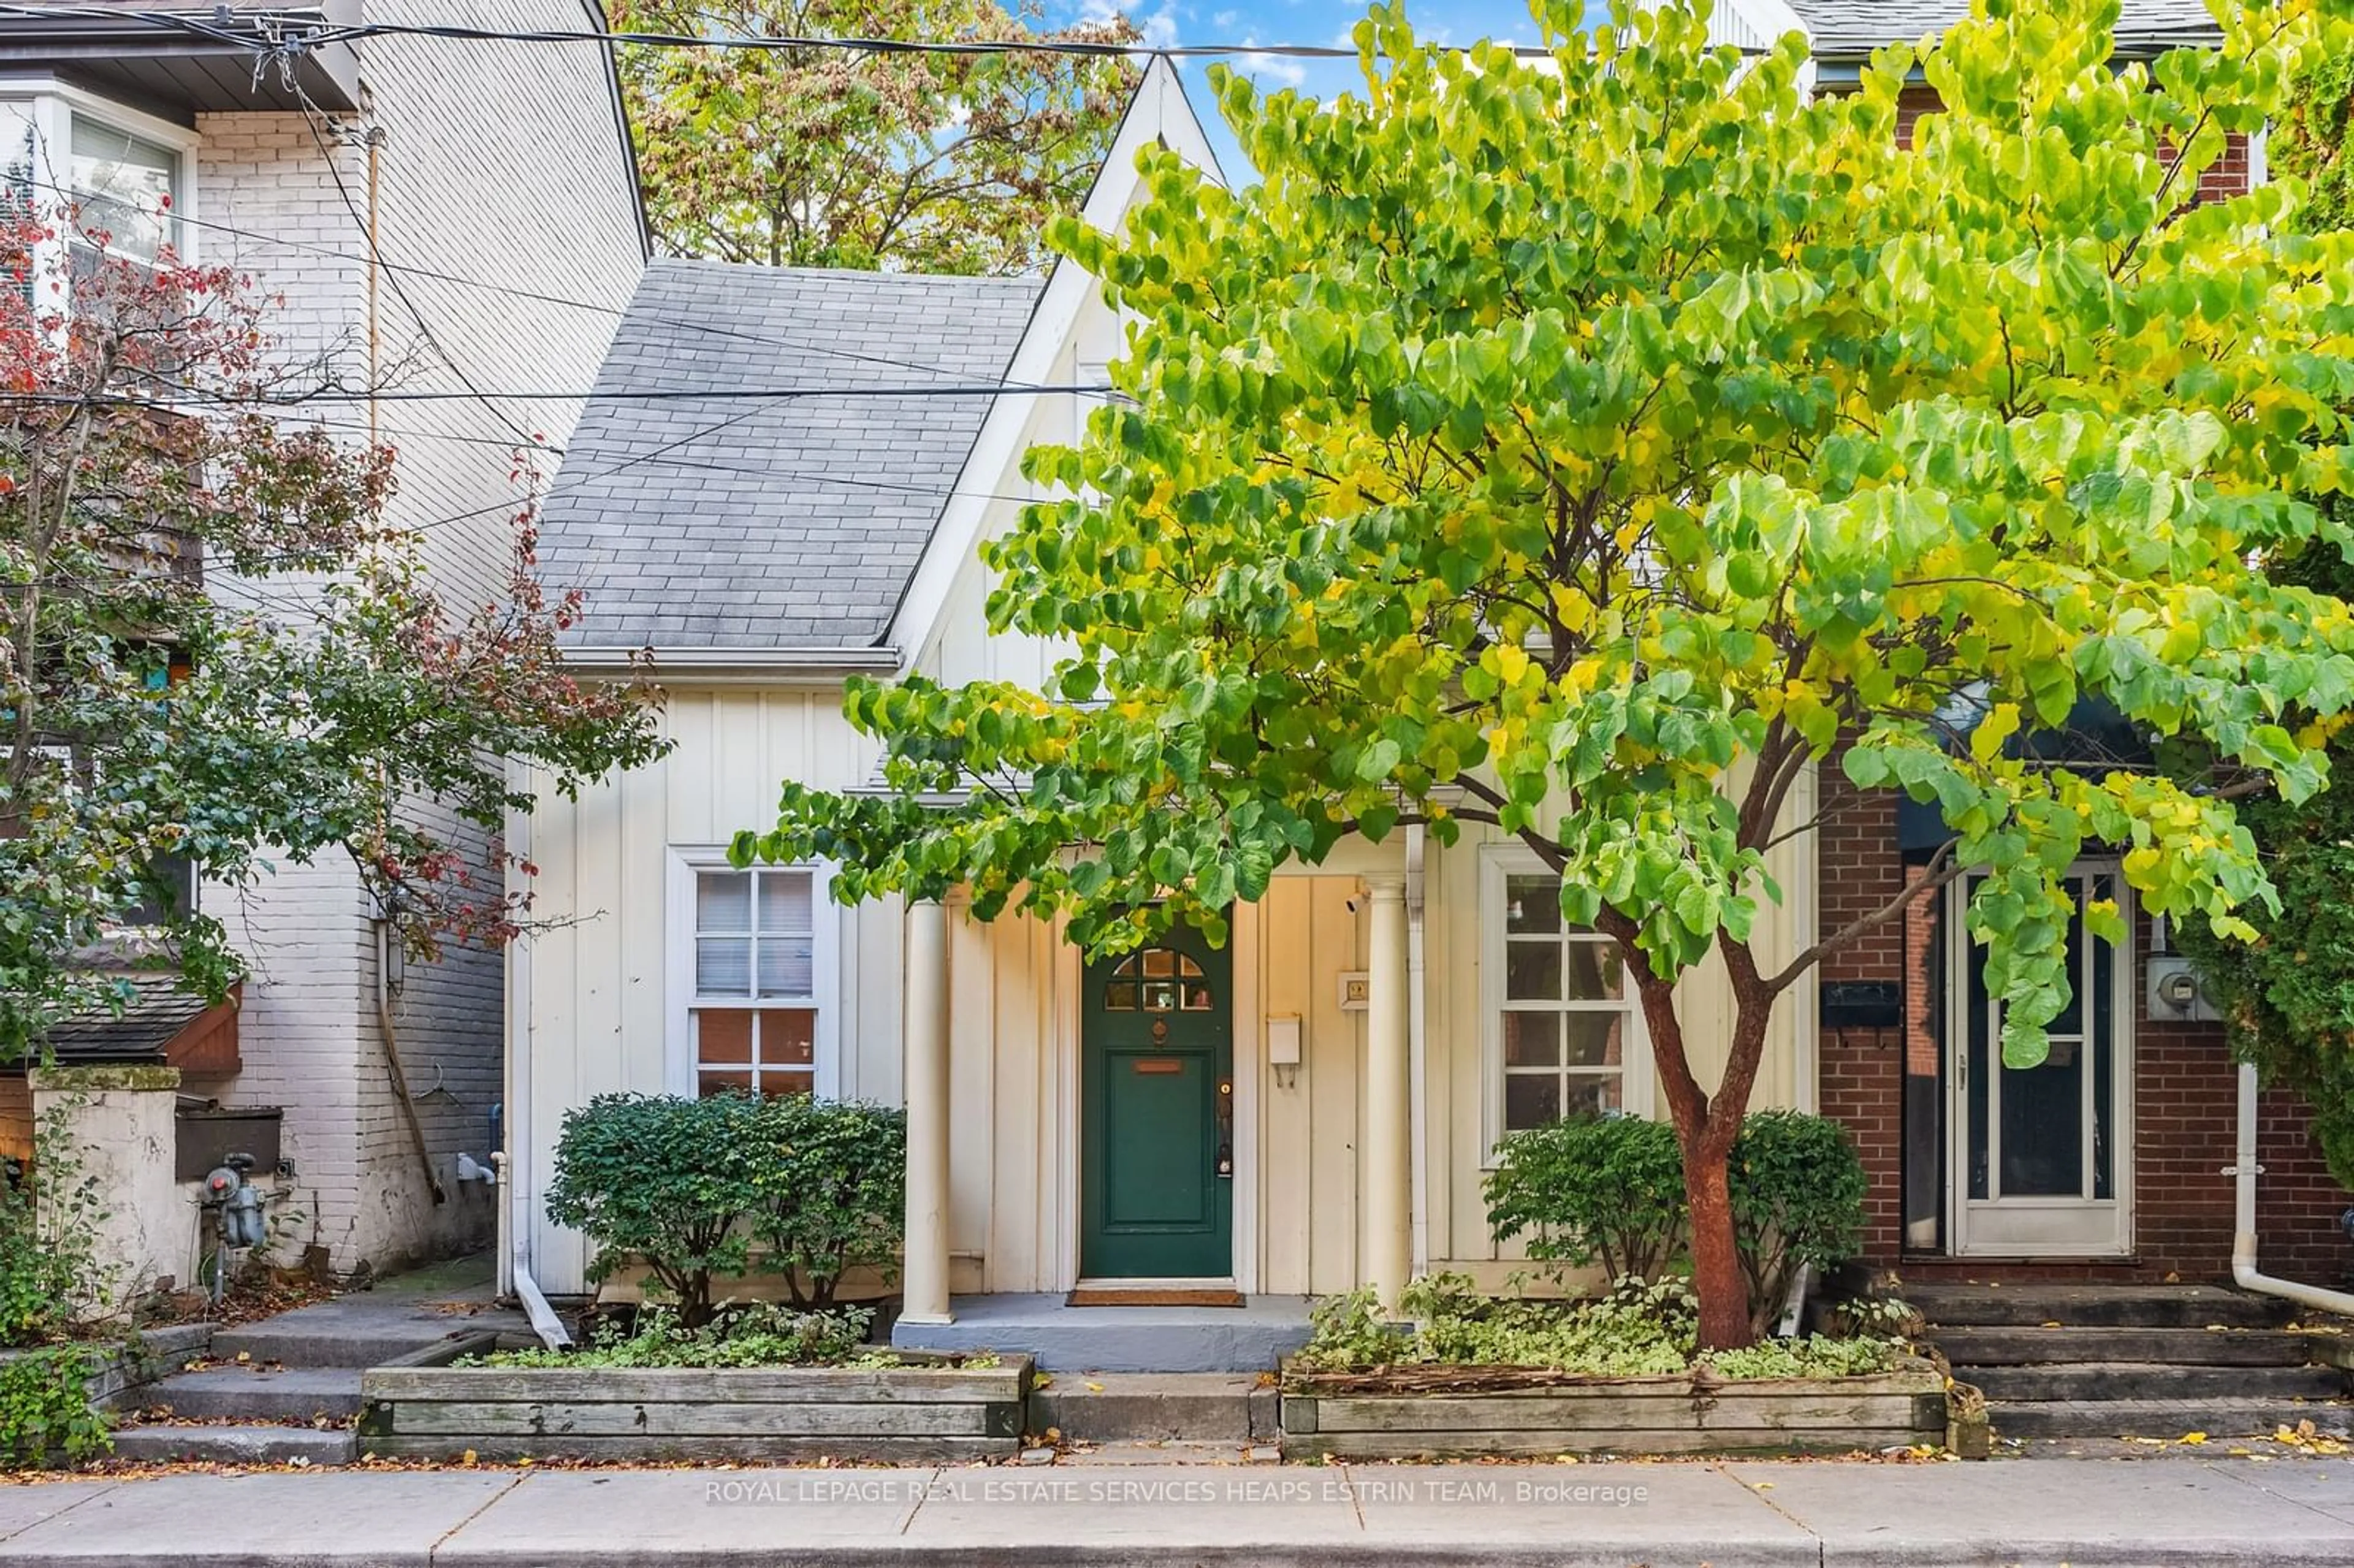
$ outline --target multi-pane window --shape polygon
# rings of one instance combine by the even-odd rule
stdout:
[[[1568,1116],[1617,1113],[1628,1109],[1627,1075],[1636,1026],[1634,996],[1623,974],[1620,951],[1610,938],[1567,924],[1560,908],[1560,880],[1551,874],[1513,872],[1501,876],[1502,907],[1490,921],[1490,959],[1500,970],[1496,1069],[1500,1080],[1499,1131],[1511,1131],[1542,1126]]]
[[[741,870],[696,869],[694,873],[693,988],[688,1026],[696,1091],[704,1096],[734,1090],[766,1095],[813,1093],[819,1005],[815,956],[816,889],[814,874],[806,868]]]
[[[77,112],[71,119],[69,183],[80,207],[79,228],[105,234],[109,249],[117,254],[153,263],[163,248],[176,245],[175,208],[178,202],[181,158],[175,150]]]

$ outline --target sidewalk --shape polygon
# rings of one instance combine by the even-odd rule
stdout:
[[[196,1473],[0,1485],[0,1560],[11,1567],[385,1568],[408,1564],[630,1568],[811,1564],[1447,1563],[1744,1568],[1989,1564],[2342,1564],[2354,1561],[2354,1459],[2057,1461],[1906,1466],[1787,1462],[1547,1466],[1138,1466],[870,1469],[492,1470]]]

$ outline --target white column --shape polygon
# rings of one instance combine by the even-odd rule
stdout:
[[[1363,1283],[1373,1286],[1384,1306],[1394,1308],[1410,1274],[1412,1251],[1409,1061],[1408,933],[1403,874],[1367,877],[1371,903],[1365,1097],[1365,1187],[1362,1195],[1366,1254],[1361,1273]]]
[[[947,911],[938,901],[909,904],[906,922],[903,1074],[907,1133],[902,1321],[919,1324],[949,1323],[949,1065]]]

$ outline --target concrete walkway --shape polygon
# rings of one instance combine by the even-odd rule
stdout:
[[[397,1564],[702,1568],[805,1564],[1460,1563],[1737,1568],[1954,1567],[1964,1564],[2343,1564],[2354,1561],[2354,1460],[2063,1461],[1913,1466],[1793,1462],[1543,1466],[1029,1466],[937,1469],[458,1470],[210,1474],[0,1485],[0,1560],[13,1568],[385,1568]]]

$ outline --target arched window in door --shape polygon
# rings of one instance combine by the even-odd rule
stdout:
[[[1103,1003],[1106,1012],[1210,1012],[1214,1001],[1200,963],[1172,948],[1154,948],[1139,950],[1119,960],[1105,983]]]

